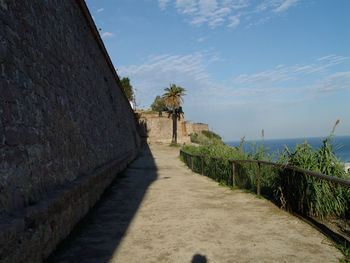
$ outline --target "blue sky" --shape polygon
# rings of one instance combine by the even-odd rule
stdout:
[[[88,6],[119,76],[129,77],[133,86],[136,90],[136,99],[144,109],[148,108],[156,96],[164,93],[164,89],[172,82],[186,89],[184,109],[186,120],[208,123],[210,128],[222,136],[225,141],[237,140],[244,136],[249,139],[259,138],[261,129],[265,129],[265,138],[289,138],[327,136],[337,118],[341,121],[336,131],[336,135],[350,135],[350,1],[343,0],[175,0],[85,0]]]

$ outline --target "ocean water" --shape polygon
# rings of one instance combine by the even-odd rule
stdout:
[[[267,153],[274,153],[276,157],[277,154],[282,152],[286,145],[290,149],[294,149],[296,145],[302,142],[306,139],[309,144],[315,149],[322,146],[322,141],[326,137],[313,137],[311,138],[306,138],[284,139],[270,139],[264,141],[266,149],[268,147]],[[350,162],[350,136],[335,136],[332,140],[335,146],[334,154],[343,162]],[[250,145],[255,141],[245,141],[243,146],[243,150],[247,152],[250,150]],[[224,142],[230,146],[235,146],[239,147],[240,143],[239,141],[232,141],[230,142]],[[256,142],[258,145],[262,143],[261,140]]]

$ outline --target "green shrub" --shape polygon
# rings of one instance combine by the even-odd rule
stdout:
[[[192,133],[194,134],[190,134],[190,141],[193,143],[200,143],[200,141],[198,137],[198,134],[196,133]]]
[[[203,130],[205,131],[200,132],[208,138],[211,139],[216,139],[221,140],[222,138],[217,134],[211,131],[209,131]]]
[[[292,210],[310,216],[317,216],[322,218],[329,216],[345,217],[348,210],[350,197],[349,188],[344,186],[295,171],[280,169],[276,184],[280,186],[276,197],[280,200],[284,199],[285,206],[288,210]],[[295,147],[294,151],[290,151],[287,147],[280,158],[286,164],[329,175],[335,177],[346,179],[346,173],[343,166],[340,161],[333,153],[335,145],[332,139],[334,128],[330,136],[324,139],[321,147],[317,149],[313,149],[306,140]]]
[[[293,151],[286,147],[282,154],[278,158],[277,163],[282,166],[274,166],[261,164],[261,194],[268,198],[284,209],[297,212],[309,216],[316,216],[322,218],[330,216],[350,218],[350,188],[283,167],[285,165],[294,166],[340,178],[346,179],[346,173],[343,166],[333,153],[335,145],[332,139],[336,123],[329,137],[324,140],[322,146],[317,149],[313,149],[306,140],[305,142],[298,144]],[[273,155],[268,154],[263,142],[261,145],[254,144],[250,146],[250,150],[247,154],[242,151],[244,138],[242,138],[240,147],[231,147],[225,144],[214,136],[215,140],[208,140],[202,141],[199,147],[187,146],[182,147],[182,150],[188,153],[203,156],[201,157],[188,157],[185,161],[189,167],[192,167],[195,172],[201,173],[221,183],[219,184],[233,185],[232,178],[232,165],[228,160],[248,160],[246,159],[269,161],[273,160]],[[258,165],[255,163],[249,163],[239,162],[235,164],[235,185],[239,188],[246,189],[250,191],[257,192],[257,173]],[[262,140],[264,140],[263,134],[262,132]]]

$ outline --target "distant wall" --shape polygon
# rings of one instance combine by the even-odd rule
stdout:
[[[208,131],[208,124],[202,123],[195,123],[185,122],[186,129],[188,134],[196,133],[198,134],[202,132],[203,131]]]
[[[167,113],[163,112],[162,116],[159,117],[158,113],[153,114],[149,112],[145,111],[146,112],[139,112],[140,116],[140,121],[147,131],[147,139],[149,142],[164,143],[170,143],[172,139],[172,128],[173,122],[171,116],[169,118]],[[193,133],[199,133],[204,130],[208,130],[208,124],[198,123],[192,123],[184,120],[183,116],[177,121],[177,141],[181,144],[190,142],[190,138],[189,135]]]
[[[142,114],[140,121],[144,126],[147,131],[147,142],[166,143],[171,143],[172,137],[172,129],[173,121],[171,115],[168,119],[168,113],[163,113],[163,117],[159,117],[158,114]],[[182,117],[180,120],[177,120],[177,141],[181,144],[190,142],[190,138],[189,138],[186,130],[186,126]]]
[[[209,130],[208,125],[209,124],[202,123],[194,123],[192,124],[193,128],[195,134],[196,133],[198,134],[202,132],[203,131],[207,131]]]
[[[195,132],[194,128],[193,123],[186,121],[185,124],[186,130],[188,134],[194,134]]]
[[[74,225],[98,199],[102,192],[120,170],[135,157],[140,143],[133,112],[121,88],[119,79],[116,74],[83,0],[69,1],[24,1],[0,0],[0,173],[0,258],[6,262],[21,262],[25,258],[25,262],[39,262],[50,253],[57,243],[69,233]]]

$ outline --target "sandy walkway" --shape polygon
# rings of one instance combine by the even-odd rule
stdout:
[[[194,174],[182,164],[178,158],[178,149],[159,145],[151,145],[151,152],[145,149],[143,153],[124,173],[124,177],[116,181],[98,205],[75,231],[72,235],[47,262],[337,262],[343,256],[324,236],[310,226],[278,208],[269,202],[238,190],[232,191],[225,187],[221,187],[206,177]]]

